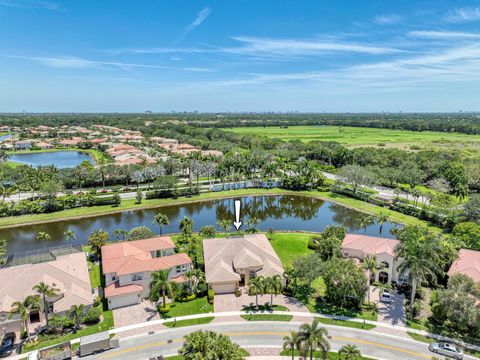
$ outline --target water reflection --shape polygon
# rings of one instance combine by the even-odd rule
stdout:
[[[53,239],[46,246],[53,246],[65,244],[64,233],[70,227],[77,235],[77,239],[74,244],[84,244],[88,236],[93,230],[103,229],[111,233],[116,229],[120,228],[128,230],[138,226],[146,226],[158,234],[158,226],[152,223],[154,215],[158,212],[166,214],[170,220],[170,225],[164,227],[164,233],[172,233],[177,232],[179,223],[184,216],[189,216],[194,220],[196,232],[204,225],[215,225],[218,219],[234,219],[234,199],[223,199],[151,209],[126,211],[121,213],[82,219],[56,222],[46,224],[26,226],[20,228],[0,230],[0,237],[7,240],[9,253],[41,248],[44,245],[36,240],[36,234],[41,231],[49,233]],[[332,203],[309,197],[287,195],[285,196],[254,196],[242,198],[242,220],[244,225],[250,217],[255,217],[260,221],[258,228],[265,230],[272,228],[276,230],[292,230],[321,231],[328,225],[337,224],[345,226],[349,232],[364,233],[375,236],[380,236],[379,224],[371,225],[365,230],[360,227],[360,218],[364,215],[352,209],[346,208]],[[395,225],[387,222],[383,226],[383,237],[392,237],[388,231]]]
[[[16,162],[33,166],[37,167],[40,166],[46,166],[54,164],[58,168],[65,168],[74,167],[80,164],[85,160],[93,163],[93,159],[89,155],[88,153],[77,151],[60,151],[56,152],[42,152],[28,153],[14,154],[10,155],[10,160]]]

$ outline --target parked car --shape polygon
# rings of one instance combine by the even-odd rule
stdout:
[[[429,345],[429,350],[432,352],[449,357],[460,360],[463,359],[464,354],[462,349],[456,345],[451,343],[445,342],[435,342]]]
[[[393,302],[393,296],[389,291],[385,290],[383,290],[381,295],[380,298],[381,301],[387,303]]]
[[[16,337],[15,333],[11,332],[7,333],[6,333],[2,340],[0,347],[0,357],[6,357],[12,354],[14,350],[14,348]]]

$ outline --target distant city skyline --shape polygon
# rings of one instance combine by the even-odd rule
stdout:
[[[480,110],[480,1],[412,0],[397,2],[374,0],[361,3],[355,0],[335,1],[192,1],[113,1],[0,0],[0,112],[77,112],[163,113],[188,111],[209,112],[304,112],[328,113],[471,112]]]

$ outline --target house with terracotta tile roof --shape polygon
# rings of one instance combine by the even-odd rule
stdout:
[[[468,276],[473,279],[475,283],[480,283],[480,251],[461,249],[456,260],[453,263],[448,271],[448,275],[451,276],[458,274],[463,274]]]
[[[377,281],[384,283],[395,281],[397,283],[408,283],[409,280],[408,273],[399,273],[397,270],[403,259],[395,259],[395,247],[399,244],[399,240],[391,239],[387,238],[367,236],[358,234],[347,234],[344,239],[342,245],[342,253],[344,257],[358,260],[360,264],[368,256],[375,256],[378,264],[383,266],[383,269],[376,274],[372,274],[370,279],[372,282]]]
[[[139,303],[149,295],[149,287],[152,272],[159,270],[169,270],[169,280],[181,283],[185,283],[184,274],[192,269],[192,261],[186,253],[175,253],[175,245],[169,236],[160,236],[152,238],[134,241],[126,241],[103,246],[101,250],[102,258],[102,269],[106,285],[104,292],[110,310]]]
[[[47,299],[51,313],[62,315],[69,311],[72,305],[84,305],[88,307],[92,305],[94,300],[90,280],[86,256],[82,251],[71,254],[58,256],[52,261],[0,268],[0,329],[6,329],[6,331],[19,331],[21,321],[19,317],[8,318],[12,305],[16,301],[22,301],[29,295],[36,294],[31,288],[42,282],[58,290],[58,295]],[[43,309],[30,312],[30,323],[39,323],[44,320]]]
[[[204,239],[203,246],[205,265],[206,283],[214,290],[215,294],[233,293],[239,286],[247,286],[250,279],[258,276],[269,277],[277,275],[282,277],[283,282],[286,282],[283,277],[284,271],[282,264],[277,254],[264,234],[251,234],[238,237]]]

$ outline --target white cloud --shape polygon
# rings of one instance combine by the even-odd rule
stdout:
[[[45,1],[25,0],[0,0],[0,6],[13,7],[13,8],[36,9],[57,10],[59,9],[59,5],[55,3]]]
[[[412,31],[408,33],[408,36],[416,38],[434,39],[445,40],[456,40],[460,39],[469,40],[473,40],[480,39],[480,33],[465,32],[445,31]]]
[[[446,16],[446,20],[450,22],[461,22],[476,21],[480,20],[480,8],[478,7],[469,7],[465,8],[460,8],[453,10],[453,12]]]
[[[205,7],[199,12],[193,22],[192,22],[187,26],[185,28],[175,42],[175,44],[177,44],[181,42],[187,35],[197,27],[203,23],[213,10],[209,7]]]
[[[379,15],[375,17],[374,16],[373,22],[379,25],[389,25],[399,23],[402,19],[402,17],[398,15],[394,14],[390,14],[392,15]]]
[[[176,67],[160,65],[118,62],[98,61],[75,57],[44,57],[30,56],[8,55],[0,55],[2,57],[28,60],[37,62],[49,67],[56,68],[81,69],[92,68],[98,68],[113,67],[128,70],[133,68],[156,69],[174,70],[198,72],[213,72],[214,70],[205,68],[189,67]]]

